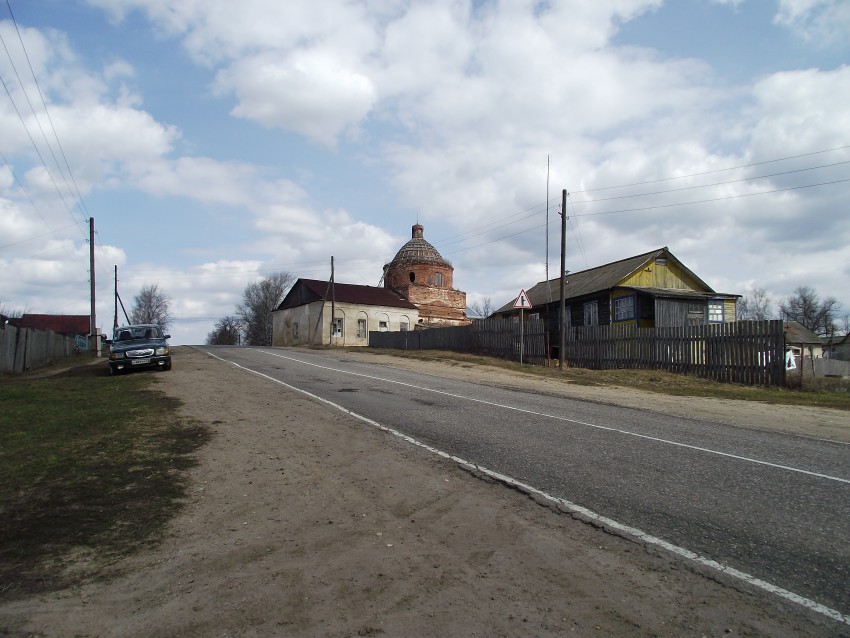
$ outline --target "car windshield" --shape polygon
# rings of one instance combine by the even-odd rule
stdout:
[[[161,331],[158,327],[152,326],[125,326],[116,331],[114,337],[114,341],[127,341],[151,339],[161,339],[162,335]]]

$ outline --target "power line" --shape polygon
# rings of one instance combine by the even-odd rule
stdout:
[[[799,190],[842,183],[850,182],[850,178],[820,183],[805,185],[737,195],[727,196],[709,199],[686,202],[643,207],[639,208],[606,211],[591,213],[573,213],[577,217],[584,217],[633,212],[639,212],[656,209],[686,206],[747,197]],[[481,247],[536,230],[543,228],[546,224],[540,224],[535,226],[476,245],[452,251],[446,254],[455,254]]]
[[[42,90],[36,76],[19,28],[10,4],[9,0],[5,1],[15,29],[25,58],[49,123],[61,155],[77,196],[77,200],[85,212],[87,217],[91,216],[88,211],[66,156],[54,124]],[[47,144],[65,182],[66,186],[70,189],[61,166],[58,161],[40,123],[16,67],[4,41],[3,44],[22,89]]]
[[[724,168],[678,176],[657,179],[620,185],[572,191],[576,193],[586,193],[642,185],[687,178],[752,167],[772,163],[784,161],[842,150],[850,148],[850,145],[843,146],[780,158],[731,167]]]
[[[842,165],[850,164],[849,160],[828,164],[763,175],[702,185],[697,185],[644,193],[640,193],[590,200],[582,200],[572,203],[577,204],[593,203],[653,195],[664,194],[717,186],[726,185],[786,175]]]
[[[543,202],[477,227],[474,231],[452,235],[444,239],[432,242],[441,247],[460,243],[474,237],[488,233],[534,217],[545,209],[547,202]],[[587,193],[674,180],[746,168],[848,149],[850,144],[838,147],[759,162],[720,169],[642,182],[575,191],[570,193]],[[750,181],[794,173],[831,167],[849,163],[848,161],[834,163],[758,176],[708,184],[659,191],[593,200],[570,201],[574,204],[581,204],[635,197],[661,194],[700,188],[707,188],[739,182]],[[560,203],[558,198],[550,198],[549,202]]]

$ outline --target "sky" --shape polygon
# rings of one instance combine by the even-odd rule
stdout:
[[[90,314],[89,219],[94,218],[97,325],[111,333],[116,285],[128,312],[142,286],[156,285],[170,298],[172,344],[202,344],[218,319],[234,314],[246,286],[276,272],[328,280],[333,256],[336,282],[377,286],[383,269],[420,222],[427,238],[454,267],[454,284],[474,304],[488,299],[497,308],[540,281],[559,276],[561,191],[568,190],[566,269],[575,272],[665,247],[717,292],[741,294],[760,287],[777,303],[804,285],[850,309],[850,2],[835,0],[558,0],[539,1],[299,0],[1,0],[0,16],[0,309],[35,313]]]

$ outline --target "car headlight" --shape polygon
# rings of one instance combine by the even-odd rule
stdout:
[[[169,350],[168,347],[160,347],[155,349],[155,354],[158,356],[167,355]]]
[[[124,358],[125,354],[123,352],[119,352],[117,353],[113,352],[111,353],[110,354],[110,359],[120,359]]]

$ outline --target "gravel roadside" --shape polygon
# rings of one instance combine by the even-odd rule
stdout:
[[[161,375],[157,388],[183,402],[182,415],[210,424],[213,440],[199,452],[189,497],[160,546],[125,560],[117,576],[85,583],[54,594],[0,604],[0,635],[91,636],[267,636],[271,635],[506,636],[593,635],[675,636],[688,635],[834,635],[843,628],[799,608],[694,569],[680,561],[548,509],[504,486],[477,478],[450,462],[432,456],[362,422],[216,360],[193,348],[176,348],[173,371]],[[484,371],[489,382],[508,382]]]

